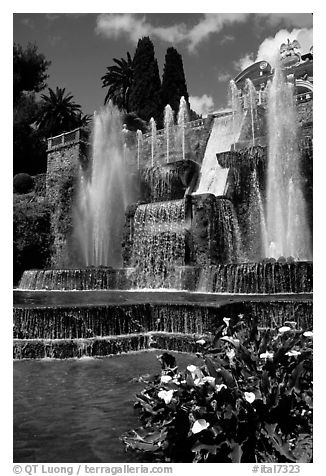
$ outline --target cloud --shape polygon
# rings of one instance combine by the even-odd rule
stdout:
[[[60,15],[55,13],[46,13],[45,15],[47,20],[48,19],[50,21],[54,21],[60,18]]]
[[[50,36],[49,37],[49,42],[51,46],[55,46],[57,44],[62,40],[62,36],[58,35],[52,35]]]
[[[265,38],[261,44],[260,44],[256,53],[252,52],[245,55],[234,63],[235,68],[240,71],[252,64],[256,62],[264,60],[269,62],[274,67],[279,57],[279,49],[282,43],[286,43],[289,38],[291,42],[296,38],[301,47],[301,53],[303,54],[308,52],[313,43],[313,28],[303,28],[301,29],[294,29],[290,31],[283,29],[277,32],[274,37]]]
[[[190,52],[194,52],[197,46],[203,41],[208,39],[211,34],[218,33],[223,29],[225,25],[237,22],[244,21],[248,14],[224,13],[219,14],[204,14],[197,24],[192,27],[188,27],[183,23],[167,26],[154,26],[146,20],[146,16],[139,17],[134,14],[100,14],[97,18],[95,32],[109,39],[116,39],[122,35],[129,37],[131,41],[135,42],[143,36],[151,36],[167,42],[177,44],[182,42],[186,43]],[[232,40],[233,36],[224,36],[224,42]]]
[[[232,77],[230,73],[226,72],[221,72],[217,74],[217,78],[219,82],[226,82],[232,78],[230,77]]]
[[[31,29],[34,29],[35,28],[35,24],[34,23],[31,19],[26,17],[26,18],[21,19],[21,23],[27,27]]]
[[[190,96],[189,99],[190,104],[191,108],[192,109],[199,114],[205,116],[211,111],[214,109],[214,102],[212,97],[205,94],[201,96]]]
[[[97,16],[95,29],[96,33],[110,39],[116,39],[121,36],[125,36],[133,42],[144,36],[149,36],[174,44],[185,43],[190,53],[195,52],[199,44],[209,39],[214,34],[220,33],[225,27],[238,23],[243,23],[248,20],[249,16],[257,21],[264,19],[269,25],[274,26],[282,23],[287,26],[306,27],[312,25],[312,15],[308,14],[284,13],[260,14],[238,13],[213,13],[203,14],[195,25],[189,27],[184,23],[179,23],[169,26],[155,26],[146,20],[146,15],[140,16],[140,15],[125,13],[127,14],[101,14]],[[231,35],[226,35],[221,39],[220,45],[235,38]]]
[[[313,24],[313,15],[310,13],[267,13],[269,14],[263,13],[257,14],[266,19],[270,26],[276,26],[282,23],[287,27],[310,28]]]

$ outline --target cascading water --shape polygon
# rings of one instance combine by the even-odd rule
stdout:
[[[232,146],[234,146],[239,134],[239,129],[241,126],[243,118],[243,106],[240,97],[240,93],[236,85],[234,80],[231,80],[229,84],[229,101],[231,105],[232,113],[232,120],[233,142]]]
[[[250,111],[251,126],[252,138],[252,144],[254,147],[255,143],[255,123],[257,119],[257,94],[256,89],[252,82],[248,77],[246,80],[246,97],[248,110]]]
[[[144,205],[139,205],[136,211],[134,221],[134,240],[132,260],[132,264],[137,270],[136,283],[136,287],[140,288],[144,287],[149,288],[168,287],[165,282],[166,279],[175,266],[184,266],[185,252],[186,229],[185,216],[185,200],[175,200],[173,201],[151,203]]]
[[[156,123],[153,117],[150,119],[151,137],[151,164],[153,167],[154,163],[154,159],[156,148]]]
[[[127,180],[126,167],[124,156],[124,145],[122,139],[122,126],[120,114],[117,108],[110,104],[94,115],[94,123],[92,149],[92,158],[89,165],[90,169],[85,172],[81,171],[80,184],[75,209],[75,235],[80,248],[84,266],[109,266],[118,267],[122,265],[121,250],[122,233],[124,222],[124,212],[131,199]]]
[[[165,106],[164,115],[164,131],[166,146],[166,160],[167,164],[169,161],[170,145],[172,134],[173,122],[173,111],[170,105],[169,104]]]
[[[302,189],[302,179],[300,170],[296,114],[296,110],[293,85],[286,82],[281,69],[277,67],[268,91],[268,160],[267,183],[267,225],[268,245],[264,256],[276,258],[292,256],[297,260],[312,260],[311,237],[306,215],[306,205]]]

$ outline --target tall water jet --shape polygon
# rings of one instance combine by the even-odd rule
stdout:
[[[167,164],[169,162],[170,142],[173,123],[173,111],[170,105],[168,104],[167,104],[164,111],[164,130],[166,145],[166,160]]]
[[[277,67],[268,91],[268,160],[267,183],[267,221],[268,247],[265,251],[266,257],[291,256],[298,260],[311,260],[312,255],[310,231],[306,214],[306,205],[302,189],[302,180],[300,168],[300,158],[298,146],[298,139],[295,102],[293,85],[286,82],[281,69]]]
[[[153,117],[150,119],[151,137],[151,164],[153,167],[154,163],[154,159],[156,146],[156,123]]]
[[[143,135],[141,130],[137,129],[136,135],[137,137],[137,165],[138,171],[140,168],[140,157],[142,153],[143,141]]]
[[[187,121],[187,103],[184,97],[182,96],[180,100],[179,110],[178,115],[178,130],[181,141],[182,159],[183,160],[185,160],[185,124]]]
[[[117,108],[110,104],[94,115],[94,123],[92,143],[92,156],[87,172],[81,171],[80,184],[74,212],[75,235],[81,251],[83,264],[87,266],[121,266],[122,262],[121,253],[121,241],[124,222],[124,212],[129,200],[129,188],[127,182],[126,166],[124,158],[124,143],[122,135],[122,126],[120,114]]]
[[[250,112],[251,123],[252,137],[252,144],[254,147],[255,143],[255,125],[257,113],[257,93],[255,87],[249,77],[246,80],[246,88],[245,86],[247,101],[247,105],[248,109]]]
[[[232,112],[232,120],[233,142],[233,147],[234,147],[237,137],[239,129],[239,125],[241,124],[242,120],[243,110],[241,101],[240,97],[240,93],[236,85],[234,80],[231,80],[229,84],[229,95]]]

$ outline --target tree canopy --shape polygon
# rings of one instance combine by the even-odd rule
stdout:
[[[117,64],[107,67],[107,73],[101,78],[102,82],[102,87],[109,87],[104,101],[104,105],[110,100],[118,107],[129,113],[129,93],[133,78],[133,62],[129,52],[127,52],[127,59],[121,58],[122,59],[113,58],[113,61]]]
[[[81,106],[73,101],[73,95],[70,93],[66,93],[65,88],[61,88],[57,87],[55,92],[50,88],[48,88],[48,95],[44,94],[41,95],[41,101],[40,105],[39,116],[36,122],[37,126],[43,131],[47,137],[54,136],[81,126],[83,123],[87,122],[87,116],[82,117]]]
[[[130,88],[129,99],[129,110],[136,112],[139,117],[148,122],[152,116],[157,120],[161,115],[160,92],[161,84],[157,60],[155,57],[154,47],[152,42],[149,37],[143,37],[138,42],[133,61],[133,80]]]
[[[161,96],[161,100],[163,108],[168,104],[170,105],[173,111],[178,112],[180,100],[183,95],[189,107],[189,98],[183,65],[182,57],[174,47],[169,47],[166,53],[162,79]]]
[[[52,62],[46,60],[44,55],[38,52],[38,47],[34,44],[29,43],[24,51],[20,44],[14,44],[13,51],[13,78],[14,104],[19,98],[23,91],[30,92],[39,92],[46,87],[46,80],[48,77],[47,70],[51,63]]]

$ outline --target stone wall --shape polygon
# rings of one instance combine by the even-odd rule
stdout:
[[[46,185],[46,195],[49,203],[52,209],[51,224],[51,231],[54,237],[53,244],[53,252],[51,265],[56,268],[67,267],[71,266],[75,263],[74,248],[72,244],[72,211],[73,199],[80,168],[87,163],[88,143],[78,135],[75,140],[63,144],[53,145],[50,141],[50,148],[48,148]]]

